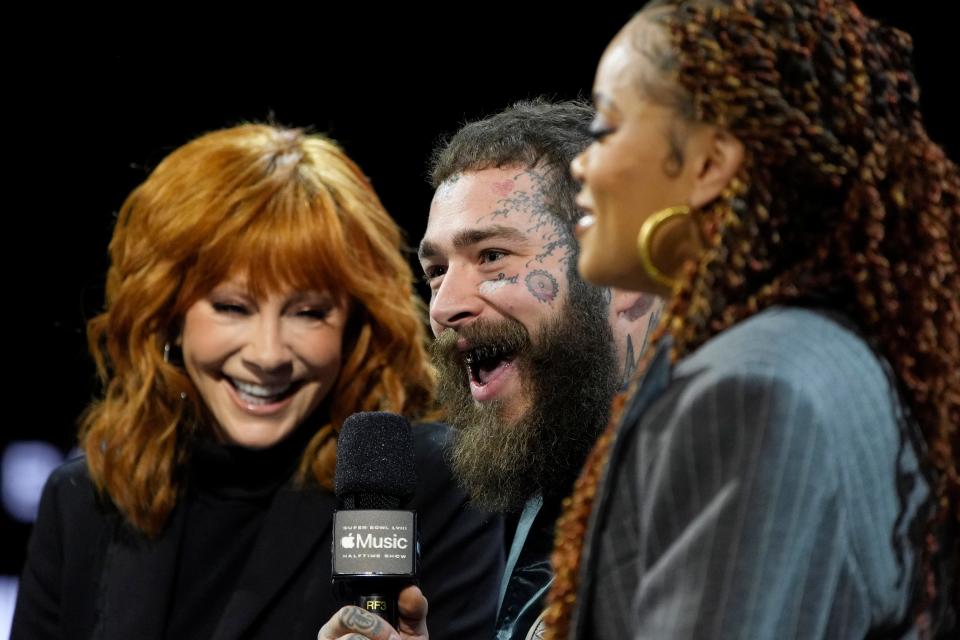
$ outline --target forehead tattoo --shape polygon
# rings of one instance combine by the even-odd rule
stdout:
[[[573,236],[567,225],[557,216],[550,211],[546,197],[547,179],[540,170],[530,169],[517,174],[512,181],[497,182],[493,186],[494,190],[503,197],[497,202],[497,208],[489,214],[478,219],[478,223],[494,223],[498,220],[516,221],[524,216],[530,219],[530,223],[524,230],[531,240],[540,240],[541,247],[537,254],[526,263],[527,268],[533,264],[543,264],[547,257],[557,256],[561,265],[568,266],[574,254]],[[523,176],[527,176],[531,185],[530,190],[517,188],[516,181]]]
[[[527,290],[538,302],[552,305],[559,295],[561,273],[569,269],[576,250],[571,228],[550,210],[547,195],[548,181],[542,170],[530,169],[518,173],[512,177],[490,183],[486,186],[497,198],[493,210],[477,218],[474,226],[455,233],[451,245],[456,249],[468,247],[492,238],[514,239],[536,249],[535,254],[527,260],[519,273],[498,273],[496,277],[478,284],[480,292],[487,295],[518,283],[522,279]],[[456,180],[451,178],[439,186],[434,200],[449,201],[453,196],[453,190]],[[441,253],[437,246],[425,239],[420,244],[418,253],[421,260],[433,258]],[[517,184],[525,176],[529,184]]]

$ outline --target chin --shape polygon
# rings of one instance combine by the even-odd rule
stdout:
[[[525,415],[529,407],[529,402],[521,402],[516,398],[514,401],[501,407],[500,418],[505,425],[516,426]]]
[[[625,260],[616,260],[612,251],[606,252],[601,259],[591,259],[592,255],[582,251],[578,263],[578,271],[584,280],[596,286],[612,287],[629,291],[637,291],[659,295],[663,293],[647,285],[641,275],[641,267],[635,260],[633,256]]]
[[[233,444],[252,449],[261,449],[270,447],[279,442],[289,435],[293,429],[274,429],[235,428],[227,430],[223,430],[228,441]]]
[[[619,279],[616,273],[618,265],[609,263],[609,260],[605,265],[603,260],[595,259],[595,253],[582,247],[577,267],[580,274],[583,279],[592,284],[600,286],[621,286],[616,283]]]

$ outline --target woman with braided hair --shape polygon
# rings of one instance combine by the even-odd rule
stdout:
[[[957,637],[957,525],[960,520],[960,174],[924,130],[910,61],[911,39],[863,15],[851,0],[662,0],[653,2],[626,25],[605,50],[595,78],[595,142],[572,163],[573,174],[582,182],[579,268],[593,282],[665,295],[669,302],[653,348],[592,454],[558,525],[554,562],[556,577],[547,614],[550,637],[752,638]]]

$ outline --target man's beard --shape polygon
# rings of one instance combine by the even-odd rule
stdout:
[[[459,330],[447,330],[436,339],[431,352],[439,373],[438,396],[456,433],[450,457],[456,478],[478,507],[503,512],[519,510],[532,495],[566,495],[595,440],[608,419],[610,402],[619,384],[611,330],[607,320],[607,306],[601,291],[573,277],[569,301],[554,320],[541,327],[534,341],[520,322],[508,318],[496,321],[478,320]],[[498,347],[510,352],[521,381],[521,394],[529,403],[522,417],[508,422],[504,420],[502,402],[477,403],[470,394],[468,369],[456,341],[466,339],[472,347]]]

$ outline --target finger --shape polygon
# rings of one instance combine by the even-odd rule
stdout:
[[[351,633],[365,639],[372,640],[400,640],[397,632],[380,617],[355,606],[345,606],[332,616],[322,628],[318,634],[318,640],[334,640]]]
[[[416,636],[426,637],[428,635],[426,622],[428,607],[428,602],[419,588],[415,586],[408,586],[399,594],[398,601],[399,622],[398,626],[400,631]]]
[[[398,599],[398,611],[401,617],[412,619],[421,619],[426,618],[428,609],[428,602],[420,589],[416,586],[411,585],[403,589],[400,593]]]

